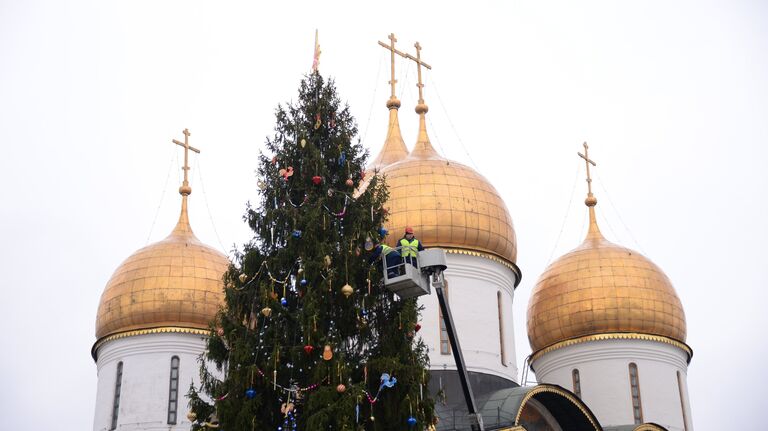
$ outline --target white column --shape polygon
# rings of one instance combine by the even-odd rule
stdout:
[[[682,381],[684,397],[681,401],[677,373],[686,376],[687,366],[687,353],[678,347],[666,343],[646,340],[631,340],[620,339],[590,341],[565,347],[549,352],[535,360],[533,364],[538,382],[556,384],[573,391],[572,373],[575,368],[579,370],[582,399],[589,407],[603,426],[634,424],[634,420],[629,372],[629,363],[637,364],[643,422],[654,422],[672,431],[684,431],[684,409],[689,422],[688,431],[692,431],[690,424],[690,409],[687,403],[687,390],[684,377]]]
[[[447,268],[445,278],[447,282],[448,300],[468,370],[498,376],[517,382],[518,378],[514,337],[513,316],[513,307],[515,275],[509,268],[500,263],[483,257],[449,253],[447,257]],[[423,338],[429,349],[430,367],[435,370],[456,370],[453,354],[443,355],[440,351],[439,307],[436,295],[433,291],[432,295],[419,297],[419,303],[425,307],[421,317],[422,329],[419,333]],[[497,292],[501,292],[504,339],[500,341]],[[506,365],[501,364],[501,342],[504,342]]]
[[[180,333],[158,333],[134,336],[109,341],[98,348],[97,364],[98,382],[93,431],[103,431],[111,429],[117,367],[122,362],[122,379],[117,426],[116,430],[177,431],[190,429],[191,424],[186,417],[189,407],[186,395],[192,382],[199,387],[199,364],[196,360],[205,347],[205,343],[201,335]],[[175,426],[168,424],[168,414],[170,383],[171,361],[173,356],[179,357],[179,372],[177,417]]]

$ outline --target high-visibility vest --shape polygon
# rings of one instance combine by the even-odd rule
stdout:
[[[418,249],[419,244],[419,240],[415,238],[409,242],[405,237],[400,240],[401,251],[402,249],[401,255],[404,257],[416,257]]]
[[[395,250],[387,245],[383,244],[381,245],[382,249],[381,255],[385,256]]]

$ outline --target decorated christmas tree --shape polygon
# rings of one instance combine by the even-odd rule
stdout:
[[[226,430],[423,430],[433,422],[433,402],[427,396],[427,349],[417,334],[418,308],[415,299],[400,300],[383,286],[381,263],[369,263],[375,245],[382,241],[385,231],[387,190],[384,179],[372,173],[365,177],[367,153],[356,138],[357,128],[348,106],[341,105],[333,83],[315,72],[301,80],[298,101],[277,108],[275,130],[258,162],[259,203],[248,206],[244,218],[254,232],[254,238],[239,251],[225,278],[226,303],[216,317],[201,363],[201,387],[190,389],[192,430],[216,427]]]

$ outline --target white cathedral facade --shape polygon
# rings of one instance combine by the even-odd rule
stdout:
[[[551,264],[539,278],[527,307],[527,332],[533,353],[524,363],[518,364],[512,316],[515,291],[520,282],[515,231],[506,205],[494,187],[474,169],[442,157],[431,145],[425,126],[426,105],[421,98],[415,109],[421,119],[416,143],[409,152],[402,137],[398,120],[400,101],[393,95],[388,99],[389,127],[385,143],[369,168],[387,176],[390,244],[410,225],[426,246],[447,250],[446,289],[475,396],[487,430],[550,430],[693,431],[687,384],[687,368],[693,353],[687,344],[684,310],[668,277],[655,265],[641,254],[605,240],[595,219],[596,198],[589,192],[586,200],[591,224],[583,243]],[[223,300],[221,276],[228,266],[227,257],[196,239],[188,220],[187,203],[191,188],[184,179],[180,220],[168,238],[137,251],[118,267],[104,290],[97,313],[96,340],[91,352],[97,366],[98,380],[93,431],[188,430],[191,425],[186,394],[190,383],[199,384],[198,360],[210,322]],[[434,295],[422,297],[421,336],[428,346],[431,372],[430,391],[437,400],[438,430],[469,430],[465,407],[448,338]],[[520,381],[521,370],[527,366],[534,371],[538,385]]]

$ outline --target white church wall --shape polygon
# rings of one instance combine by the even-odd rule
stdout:
[[[447,257],[447,268],[445,275],[448,287],[448,301],[451,309],[466,363],[469,371],[491,374],[517,382],[518,373],[514,339],[513,316],[513,306],[515,275],[511,270],[502,264],[483,257],[449,253]],[[452,353],[447,355],[441,354],[440,345],[439,307],[437,297],[433,290],[432,295],[420,297],[419,302],[423,307],[420,334],[429,348],[430,368],[437,370],[455,370],[456,366]],[[502,366],[497,292],[501,292],[505,361]]]
[[[687,369],[687,354],[679,348],[662,342],[639,340],[599,340],[572,345],[555,350],[540,357],[533,364],[538,382],[556,384],[574,392],[572,372],[578,368],[580,378],[581,398],[589,407],[603,426],[633,424],[634,420],[629,372],[629,363],[637,364],[639,380],[640,397],[644,422],[654,422],[672,431],[684,431],[683,405],[686,409],[685,417],[690,418],[690,410],[686,401],[681,402],[677,376],[678,370],[684,377]],[[687,399],[687,388],[683,387],[683,394]],[[693,430],[689,422],[687,431]]]
[[[110,341],[99,347],[97,365],[98,382],[93,431],[102,431],[111,429],[117,369],[118,363],[122,362],[122,385],[120,397],[117,430],[175,431],[188,430],[191,425],[186,416],[189,409],[186,394],[192,381],[199,386],[199,364],[196,359],[206,346],[200,335],[177,333],[159,333],[128,337]],[[177,417],[175,425],[168,425],[168,414],[171,362],[173,356],[179,357],[179,371]]]

